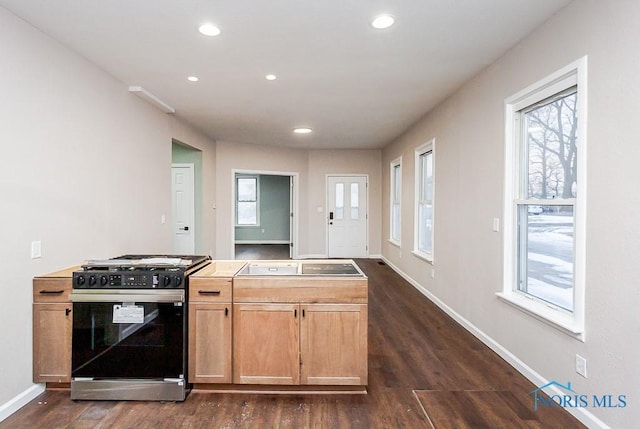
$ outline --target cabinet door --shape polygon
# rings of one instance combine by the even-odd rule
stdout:
[[[189,358],[188,379],[189,383],[231,383],[231,303],[211,304],[194,303],[189,305]]]
[[[299,304],[234,304],[234,354],[233,361],[234,383],[243,384],[279,384],[288,385],[299,384]]]
[[[71,357],[72,303],[46,303],[42,304],[36,303],[33,307],[33,382],[48,382],[61,383],[70,382],[71,374]]]
[[[322,385],[367,385],[367,306],[358,304],[306,304],[301,306],[302,316],[300,324],[301,348],[301,384]]]

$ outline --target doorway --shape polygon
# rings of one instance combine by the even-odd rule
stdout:
[[[170,225],[171,243],[171,252],[175,254],[202,254],[203,250],[203,188],[202,178],[203,172],[202,151],[172,138],[171,209]]]
[[[297,254],[295,243],[297,227],[296,209],[297,203],[296,187],[297,173],[291,173],[266,171],[233,170],[233,227],[232,254],[234,259],[288,259],[295,258]]]
[[[329,258],[363,258],[368,256],[368,177],[359,175],[349,175],[345,176],[327,176],[327,253]]]
[[[195,254],[195,232],[194,193],[194,164],[172,163],[172,250],[175,254],[184,255]]]

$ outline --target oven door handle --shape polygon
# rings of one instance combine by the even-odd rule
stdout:
[[[180,292],[175,292],[173,293],[164,293],[160,294],[156,293],[152,294],[136,293],[119,294],[117,293],[70,293],[70,299],[73,302],[148,302],[152,303],[157,302],[184,302],[184,293]]]

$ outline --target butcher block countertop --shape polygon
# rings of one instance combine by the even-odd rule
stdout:
[[[81,265],[71,267],[67,268],[61,270],[46,274],[36,276],[36,278],[70,278],[73,276],[73,272],[81,269]]]
[[[190,277],[194,278],[223,277],[232,277],[243,268],[247,261],[233,260],[214,260],[208,265],[190,276]]]

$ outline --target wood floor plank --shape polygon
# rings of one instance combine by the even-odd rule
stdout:
[[[66,390],[48,390],[1,423],[0,429],[65,428],[129,429],[276,428],[391,428],[432,429],[430,418],[436,428],[577,428],[582,426],[563,409],[540,409],[534,413],[530,392],[536,388],[502,359],[464,329],[387,266],[377,260],[357,260],[360,266],[369,278],[369,382],[367,395],[263,395],[244,393],[217,393],[192,391],[183,403],[119,401],[71,401]]]
[[[510,391],[494,391],[416,391],[416,395],[432,423],[435,429],[449,428],[472,429],[523,429],[536,428],[561,429],[582,428],[583,426],[561,408],[554,408],[533,412],[530,398],[517,395]]]

